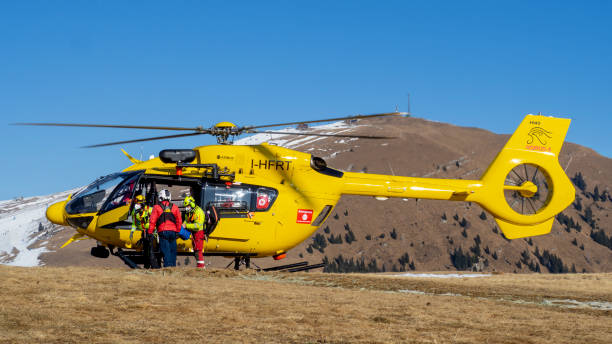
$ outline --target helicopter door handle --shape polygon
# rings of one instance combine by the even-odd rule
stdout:
[[[246,222],[249,222],[254,224],[255,225],[261,225],[261,222],[259,221],[250,220],[246,220]]]

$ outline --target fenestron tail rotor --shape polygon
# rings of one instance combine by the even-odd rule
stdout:
[[[559,163],[559,156],[571,119],[543,116],[527,115],[480,179],[485,192],[477,197],[477,202],[491,213],[506,238],[512,239],[549,233],[556,216],[574,201],[575,191],[572,183]],[[530,144],[534,132],[538,132],[543,128],[547,132],[546,140],[541,144]]]
[[[534,215],[548,204],[550,200],[550,192],[549,188],[550,182],[550,177],[545,170],[534,164],[527,163],[516,166],[510,171],[506,177],[504,185],[504,193],[506,201],[510,207],[516,212],[522,215]]]
[[[116,125],[98,124],[55,123],[14,123],[14,125],[37,126],[74,127],[105,128],[139,129],[154,130],[183,131],[190,131],[190,133],[160,136],[146,138],[125,140],[99,144],[85,146],[82,148],[90,148],[149,141],[175,138],[208,134],[216,137],[219,144],[231,144],[236,136],[248,133],[263,133],[289,135],[337,137],[352,138],[375,139],[390,139],[395,137],[381,136],[358,135],[342,134],[329,134],[309,132],[287,132],[261,131],[255,129],[278,127],[293,125],[328,122],[332,121],[351,120],[388,116],[410,115],[407,113],[399,112],[349,116],[307,121],[301,121],[263,125],[239,127],[232,123],[228,122],[221,122],[208,129],[201,127],[181,127],[159,126]]]

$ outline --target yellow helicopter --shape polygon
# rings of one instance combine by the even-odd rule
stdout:
[[[250,258],[271,257],[282,260],[288,251],[312,235],[324,222],[342,195],[362,195],[384,199],[395,197],[475,202],[492,214],[506,238],[512,239],[549,233],[556,215],[574,201],[575,189],[557,160],[571,119],[528,114],[479,180],[434,179],[362,173],[345,172],[329,167],[323,159],[309,154],[265,143],[251,146],[231,145],[233,137],[247,133],[265,133],[291,135],[335,136],[373,139],[390,139],[389,137],[298,132],[261,131],[262,128],[388,116],[401,116],[407,113],[394,112],[267,125],[239,127],[229,122],[221,122],[208,129],[202,128],[50,123],[18,123],[26,125],[121,128],[187,131],[181,134],[138,139],[87,146],[95,147],[206,134],[216,136],[219,144],[185,149],[162,150],[157,158],[141,162],[124,152],[133,165],[120,172],[101,177],[64,201],[53,204],[47,209],[46,217],[55,224],[74,227],[77,232],[64,246],[73,241],[89,237],[98,241],[98,246],[91,249],[93,256],[108,257],[109,250],[135,268],[127,253],[137,256],[142,250],[139,231],[130,237],[132,201],[136,195],[143,195],[151,205],[162,188],[171,190],[173,202],[180,206],[187,195],[192,195],[203,209],[212,204],[218,209],[220,221],[204,246],[205,255],[234,257],[236,269],[241,261],[248,265]],[[187,255],[193,253],[191,241],[178,239],[178,254]]]

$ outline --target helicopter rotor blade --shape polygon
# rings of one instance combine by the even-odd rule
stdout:
[[[374,139],[395,139],[398,137],[380,136],[357,135],[343,134],[328,134],[310,133],[286,132],[264,131],[250,130],[246,133],[276,134],[283,135],[309,136],[335,137],[351,138]]]
[[[357,135],[327,134],[262,131],[252,129],[285,126],[299,124],[318,123],[345,120],[369,118],[387,116],[410,115],[408,112],[395,112],[364,115],[358,115],[307,121],[300,121],[265,125],[236,127],[233,124],[231,128],[220,126],[216,126],[206,129],[201,126],[195,127],[146,126],[134,125],[81,124],[75,123],[55,123],[51,122],[45,123],[26,122],[14,123],[11,125],[30,126],[76,127],[105,128],[140,129],[180,131],[189,131],[192,133],[162,136],[148,138],[128,140],[85,146],[81,148],[92,148],[131,143],[175,138],[207,134],[215,136],[220,140],[225,141],[228,136],[237,136],[244,133],[263,133],[287,135],[315,136],[332,137],[375,139],[392,139],[396,137]]]
[[[335,121],[355,119],[359,119],[388,116],[408,115],[410,114],[406,112],[392,112],[390,113],[385,113],[365,115],[357,115],[342,117],[333,118],[317,120],[305,121],[300,121],[283,123],[275,124],[262,125],[252,126],[247,126],[239,128],[241,131],[244,130],[272,127],[286,126],[291,125],[302,124],[317,123]]]
[[[47,126],[70,127],[85,127],[108,128],[114,128],[137,129],[167,130],[188,131],[197,131],[199,132],[208,130],[201,127],[194,127],[190,128],[186,127],[177,127],[155,126],[147,126],[125,125],[116,125],[94,124],[86,124],[64,123],[13,123],[13,125],[28,126]]]
[[[147,138],[130,140],[120,141],[100,144],[84,146],[80,148],[94,148],[114,145],[131,143],[148,141],[159,140],[174,138],[193,136],[197,135],[208,134],[208,132],[196,132],[194,133],[181,134],[173,135],[163,136]]]

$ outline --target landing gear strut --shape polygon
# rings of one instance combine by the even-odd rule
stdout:
[[[244,265],[248,270],[250,267],[250,257],[235,257],[234,260],[234,270],[239,270],[241,265]]]
[[[233,262],[234,266],[234,270],[240,270],[240,266],[245,266],[246,269],[250,269],[251,267],[250,257],[248,256],[236,256],[235,258],[234,256],[234,261],[229,263],[225,268],[229,268],[232,264]],[[258,266],[254,264],[257,268],[259,268]]]

